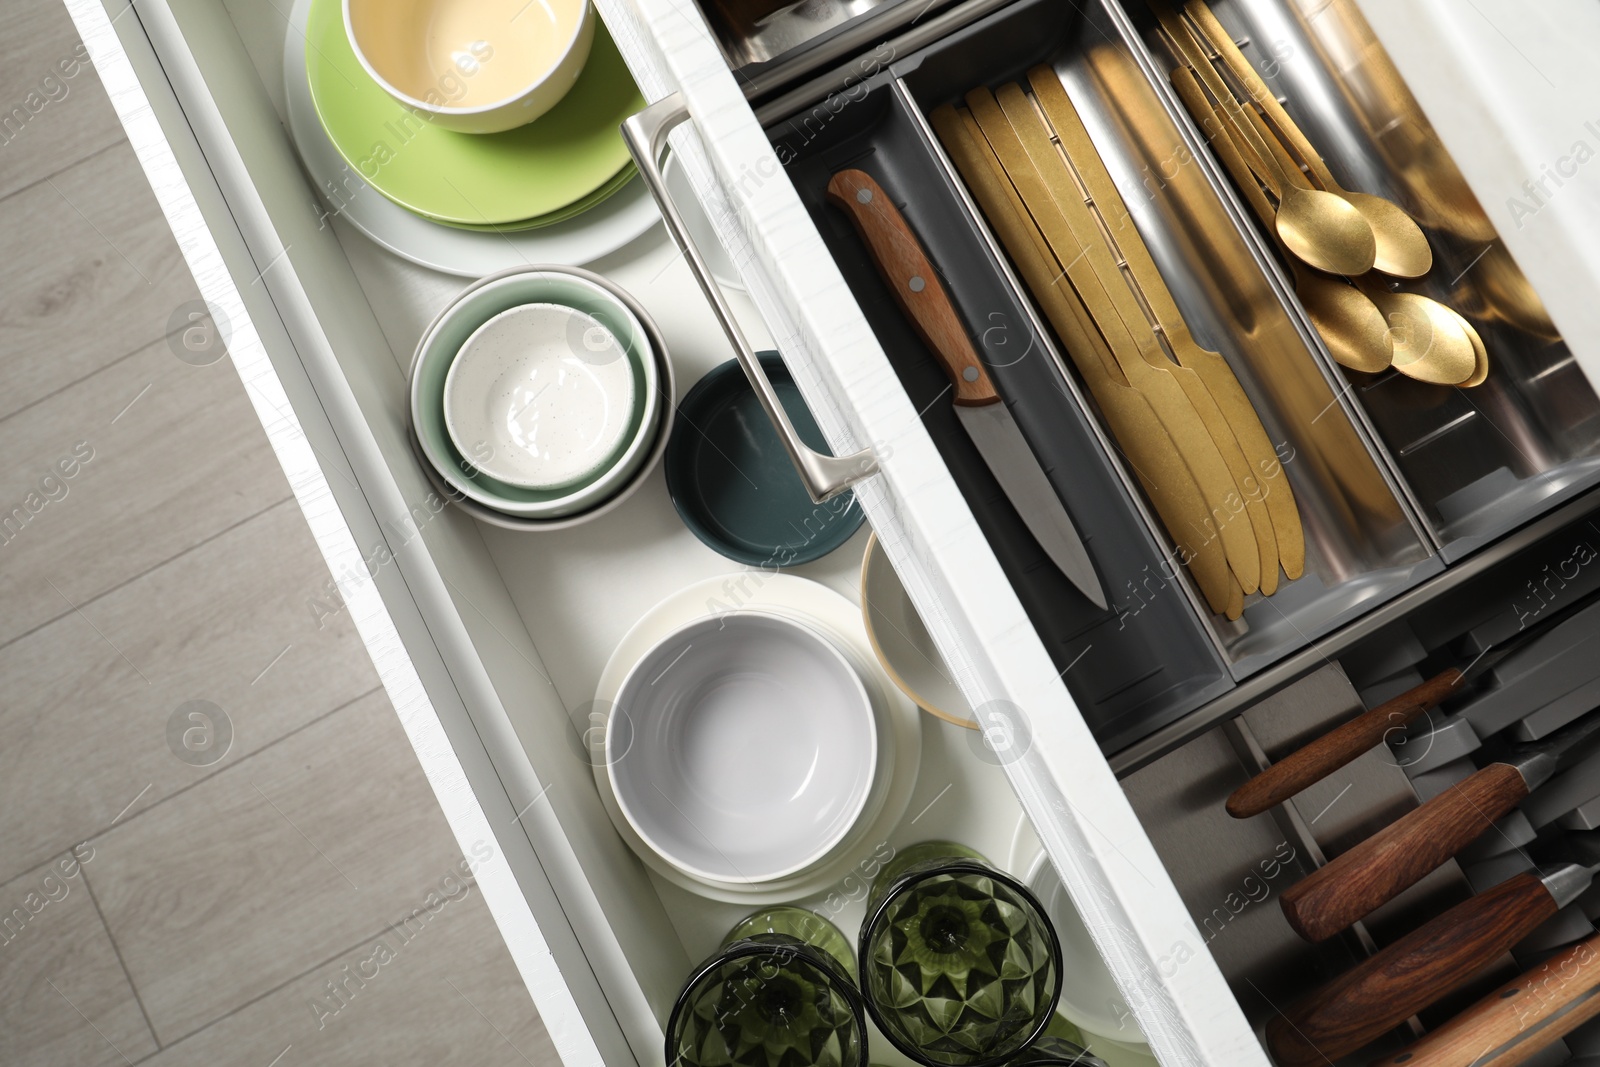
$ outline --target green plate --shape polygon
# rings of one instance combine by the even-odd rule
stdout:
[[[481,135],[459,133],[433,126],[390,97],[360,66],[345,34],[340,0],[312,0],[307,27],[307,72],[313,101],[327,135],[350,166],[385,197],[418,214],[443,223],[487,226],[521,223],[571,207],[606,188],[631,161],[618,129],[624,119],[646,105],[603,22],[597,24],[591,54],[576,84],[558,105],[535,122],[504,133]]]
[[[637,169],[631,160],[612,179],[595,191],[565,208],[529,219],[505,224],[474,225],[445,222],[441,223],[464,231],[487,233],[517,233],[537,229],[567,220],[596,206],[626,186],[637,174]]]

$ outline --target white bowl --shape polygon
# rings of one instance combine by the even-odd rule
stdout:
[[[784,616],[741,610],[699,620],[672,631],[639,660],[621,685],[606,733],[606,771],[622,815],[647,846],[674,867],[695,878],[747,884],[785,878],[823,859],[847,836],[864,809],[876,776],[878,740],[873,707],[860,677],[840,651],[814,629]]]
[[[481,134],[500,132],[530,123],[552,109],[574,85],[588,58],[593,39],[595,16],[588,0],[342,0],[345,31],[358,61],[380,87],[419,117],[452,131]]]
[[[501,273],[466,289],[429,326],[418,345],[411,372],[410,399],[412,425],[419,446],[431,466],[455,492],[484,507],[516,518],[550,520],[586,513],[614,498],[632,484],[655,454],[662,426],[672,415],[672,397],[662,392],[663,377],[651,337],[631,307],[598,276],[573,268],[539,268]],[[506,310],[534,303],[552,303],[576,308],[601,320],[625,345],[647,391],[647,403],[635,433],[621,455],[600,477],[569,490],[530,490],[479,475],[473,456],[458,451],[444,418],[444,394],[448,373],[457,354],[480,327]]]
[[[638,407],[649,401],[643,383],[617,339],[595,318],[568,306],[536,302],[509,309],[488,320],[469,337],[450,365],[443,392],[445,424],[458,450],[478,468],[496,479],[527,489],[552,490],[572,487],[598,476],[627,446],[629,425]]]

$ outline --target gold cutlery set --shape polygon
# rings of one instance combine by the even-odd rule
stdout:
[[[1189,0],[1181,14],[1155,0],[1153,5],[1169,50],[1181,63],[1169,75],[1176,91],[1291,270],[1296,293],[1336,362],[1347,368],[1371,374],[1390,368],[1425,383],[1470,387],[1482,384],[1490,371],[1487,351],[1476,329],[1456,311],[1429,297],[1397,290],[1395,279],[1423,278],[1434,265],[1431,249],[1416,221],[1390,200],[1341,188],[1318,153],[1204,2]]]
[[[1292,489],[1260,419],[1226,361],[1194,339],[1058,75],[1047,65],[1029,70],[1027,87],[1016,83],[967,93],[964,108],[945,104],[929,116],[943,146],[1078,368],[1119,449],[1143,487],[1211,610],[1237,620],[1249,594],[1271,595],[1279,588],[1280,572],[1292,581],[1305,571],[1304,536]]]

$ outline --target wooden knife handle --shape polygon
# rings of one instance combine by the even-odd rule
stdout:
[[[994,403],[1000,399],[938,275],[921,244],[897,208],[875,180],[861,170],[849,169],[834,174],[827,188],[829,200],[851,219],[893,297],[927,347],[934,353],[954,385],[956,405],[977,406]]]
[[[1372,1062],[1374,1067],[1515,1067],[1600,1013],[1600,935],[1577,944],[1517,977],[1402,1051]]]
[[[1283,802],[1378,745],[1392,729],[1401,729],[1457,691],[1465,678],[1459,670],[1452,668],[1348,721],[1278,761],[1239,787],[1229,798],[1225,808],[1235,819],[1253,817]]]
[[[1515,767],[1498,762],[1484,768],[1400,818],[1287,889],[1279,900],[1291,927],[1309,941],[1321,943],[1408,888],[1473,841],[1529,794],[1528,786]]]
[[[1523,872],[1430,920],[1271,1020],[1266,1027],[1267,1046],[1280,1067],[1317,1067],[1355,1051],[1466,982],[1560,909],[1538,876]]]

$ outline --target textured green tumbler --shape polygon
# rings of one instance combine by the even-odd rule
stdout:
[[[859,946],[859,967],[867,1009],[880,1030],[901,1052],[926,1067],[999,1067],[1027,1049],[1048,1027],[1059,995],[1062,962],[1059,941],[1039,902],[1021,883],[1001,873],[970,849],[948,842],[927,842],[905,849],[877,876],[870,894]]]
[[[802,908],[778,907],[755,913],[735,926],[720,949],[694,971],[675,1004],[667,1028],[665,1057],[668,1067],[863,1067],[867,1062],[866,1027],[861,998],[853,980],[854,964],[847,939],[831,922]]]

